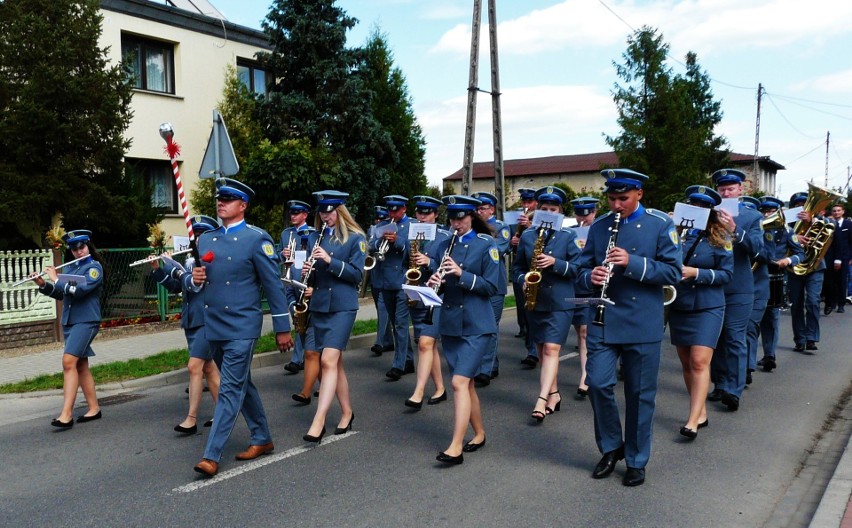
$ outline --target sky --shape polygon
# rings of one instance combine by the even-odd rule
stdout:
[[[726,137],[732,151],[752,155],[755,150],[758,84],[764,87],[760,113],[759,156],[768,156],[787,169],[778,173],[776,193],[783,198],[806,188],[807,180],[824,187],[827,177],[829,186],[845,188],[852,157],[852,3],[847,0],[533,0],[496,0],[504,160],[609,151],[604,137],[619,135],[611,89],[619,80],[612,62],[621,62],[628,36],[643,26],[655,27],[670,46],[669,64],[675,73],[683,73],[686,52],[696,52],[700,66],[708,73],[715,99],[721,101],[724,116],[716,132]],[[427,141],[426,176],[433,185],[462,166],[473,7],[473,0],[338,0],[336,4],[360,22],[348,34],[348,46],[362,45],[376,27],[385,34],[397,66],[405,76],[415,112]],[[271,4],[270,0],[210,0],[231,22],[258,29]],[[493,161],[490,94],[478,93],[474,161]],[[487,0],[483,0],[478,88],[491,92],[488,37]]]

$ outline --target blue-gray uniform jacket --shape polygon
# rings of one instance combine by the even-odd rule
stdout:
[[[153,270],[154,280],[172,293],[182,293],[183,299],[181,317],[181,328],[186,329],[193,329],[204,325],[204,307],[200,292],[196,292],[192,285],[192,279],[191,268],[185,271],[168,263],[166,269],[162,266]]]
[[[640,204],[638,209],[621,223],[616,246],[628,251],[630,257],[627,267],[615,266],[607,290],[607,297],[616,304],[606,306],[606,322],[604,326],[588,325],[589,335],[598,335],[607,343],[615,344],[660,342],[663,336],[663,285],[676,284],[681,278],[681,252],[677,234],[673,222],[665,213],[651,209],[646,209]],[[591,271],[604,261],[615,214],[611,213],[597,218],[590,228],[589,235],[579,261],[580,274],[578,280],[581,286],[593,291],[592,298],[601,291],[591,283]]]
[[[496,294],[500,271],[498,250],[491,235],[477,234],[472,230],[456,241],[451,257],[463,269],[461,277],[449,274],[445,276],[443,303],[441,310],[441,334],[451,336],[479,335],[497,333],[497,325],[493,315],[490,298]],[[443,256],[451,240],[445,240],[436,246],[436,254]]]
[[[262,229],[249,225],[243,221],[235,225],[205,232],[198,239],[197,244],[202,260],[208,255],[212,255],[213,261],[201,263],[206,269],[207,280],[203,287],[205,323],[205,336],[208,341],[224,341],[259,338],[262,326],[261,285],[270,308],[274,333],[290,332],[289,312],[283,285],[279,276],[279,259],[271,236]]]
[[[725,247],[716,247],[711,245],[704,235],[696,245],[700,230],[692,229],[685,234],[681,244],[684,260],[690,252],[689,259],[683,261],[683,265],[697,268],[698,275],[694,278],[683,280],[676,284],[677,296],[670,309],[681,311],[697,311],[712,308],[722,307],[726,304],[724,286],[732,280],[734,263],[733,250],[731,243],[727,241]]]
[[[286,248],[290,241],[291,237],[296,238],[296,251],[305,250],[309,253],[312,246],[307,245],[307,233],[310,229],[307,223],[301,226],[295,227],[289,227],[283,230],[281,234],[281,249]],[[289,304],[292,305],[296,300],[296,291],[294,287],[285,287],[285,290]],[[296,267],[291,266],[289,272],[289,278],[297,281],[301,281],[301,268],[296,269]]]
[[[800,263],[804,258],[804,254],[802,246],[798,242],[798,240],[789,226],[769,230],[764,233],[764,243],[767,249],[767,252],[773,262],[789,257],[791,261],[788,267],[794,266]]]
[[[396,242],[392,243],[385,255],[384,261],[377,261],[376,265],[371,272],[374,276],[373,284],[384,290],[400,290],[405,281],[405,272],[408,268],[409,264],[408,248],[409,249],[408,231],[411,221],[410,217],[404,216],[402,220],[396,222],[397,230]],[[370,252],[376,252],[382,240],[374,235],[369,242]],[[391,223],[390,219],[381,222],[374,227],[374,231]]]
[[[577,275],[577,262],[582,249],[575,231],[568,229],[561,230],[546,230],[542,254],[556,258],[553,266],[541,270],[542,279],[538,287],[535,311],[545,312],[574,309],[574,304],[568,300],[574,298],[574,280]],[[539,235],[539,229],[531,228],[524,231],[520,238],[512,268],[513,281],[520,286],[524,283],[524,275],[529,271],[535,243]]]
[[[327,232],[320,246],[331,256],[331,262],[327,264],[322,260],[317,260],[315,264],[313,292],[310,302],[310,311],[320,313],[328,313],[358,309],[358,288],[362,279],[363,270],[367,249],[366,240],[361,234],[350,232],[348,239],[345,243],[340,242],[335,236],[329,233],[334,228],[327,228]],[[313,247],[320,233],[314,232],[309,237],[309,247]]]
[[[89,256],[85,259],[62,270],[64,275],[80,275],[84,279],[68,280],[60,276],[56,283],[47,282],[38,290],[43,294],[63,302],[62,319],[62,325],[70,325],[78,323],[101,321],[100,296],[103,284],[103,269],[100,263]]]
[[[752,261],[760,255],[763,245],[763,234],[761,224],[763,217],[760,213],[747,207],[740,206],[738,215],[735,219],[736,228],[732,236],[734,260],[734,267],[733,278],[725,287],[725,295],[742,294],[754,295],[754,282],[751,269]]]
[[[497,295],[505,296],[507,288],[507,275],[505,265],[505,261],[502,257],[511,251],[511,246],[510,244],[512,235],[508,227],[494,216],[488,219],[487,223],[492,232],[500,257],[500,276],[497,285]]]

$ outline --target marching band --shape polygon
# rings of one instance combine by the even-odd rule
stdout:
[[[695,184],[685,190],[683,204],[704,213],[700,226],[641,204],[648,176],[628,169],[601,170],[608,213],[596,217],[599,200],[588,196],[570,200],[562,188],[520,189],[522,210],[511,226],[495,218],[496,197],[489,193],[413,198],[416,220],[407,216],[408,197],[389,194],[376,209],[376,222],[366,235],[346,208],[347,193],[334,190],[315,192],[315,228],[306,223],[313,206],[295,199],[286,203],[290,224],[281,234],[278,251],[269,233],[245,223],[245,212],[255,193],[247,184],[226,177],[216,181],[217,219],[198,215],[192,222],[198,250],[183,267],[170,258],[152,257],[132,264],[149,263],[157,283],[184,296],[183,325],[189,347],[190,403],[186,418],[174,428],[181,434],[195,433],[204,376],[216,405],[207,446],[195,470],[208,478],[217,474],[223,448],[241,412],[251,432],[250,446],[236,458],[247,461],[274,450],[261,399],[251,380],[250,365],[261,322],[260,286],[268,300],[279,350],[294,350],[286,371],[304,374],[304,388],[292,397],[305,405],[318,395],[319,405],[303,439],[318,444],[326,433],[326,419],[335,399],[341,411],[335,435],[351,431],[355,417],[342,361],[356,317],[362,276],[368,271],[379,318],[388,321],[390,341],[380,330],[373,352],[395,351],[387,378],[395,382],[416,371],[416,382],[404,405],[417,410],[446,401],[451,387],[455,419],[449,445],[436,456],[444,464],[457,465],[487,442],[478,388],[488,386],[499,374],[497,336],[509,280],[516,295],[520,336],[525,338],[522,365],[542,368],[531,418],[539,423],[560,409],[562,400],[558,385],[559,355],[573,325],[577,333],[582,369],[576,396],[589,399],[594,413],[594,435],[602,456],[591,476],[605,479],[625,460],[624,486],[642,485],[650,455],[661,345],[666,325],[683,367],[690,411],[679,433],[692,441],[708,423],[706,401],[719,401],[730,411],[737,411],[754,369],[778,369],[776,350],[781,309],[792,307],[795,351],[816,351],[819,340],[819,296],[826,267],[823,258],[845,275],[850,241],[826,257],[834,236],[852,236],[852,223],[819,216],[838,196],[817,186],[789,198],[789,208],[802,206],[795,228],[785,218],[783,201],[770,195],[759,199],[743,196],[743,172],[725,168],[712,174],[713,188]],[[88,230],[77,230],[64,237],[75,258],[61,276],[54,267],[30,276],[43,294],[63,300],[65,404],[52,426],[70,429],[75,394],[81,386],[89,407],[77,424],[102,417],[88,363],[100,319],[99,295],[104,271]],[[622,419],[614,392],[622,378],[626,410]],[[577,223],[563,222],[563,208],[571,203]],[[440,355],[447,361],[451,385],[445,389]],[[842,312],[845,297],[832,294],[833,307]],[[436,225],[442,205],[449,225]],[[666,288],[677,296],[663,300]],[[425,394],[430,378],[435,392]],[[757,361],[759,338],[764,352]]]

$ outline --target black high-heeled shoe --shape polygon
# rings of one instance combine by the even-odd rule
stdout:
[[[338,427],[335,430],[334,434],[337,435],[341,435],[346,433],[352,429],[352,427],[354,420],[354,411],[346,427],[342,428]]]
[[[303,440],[307,442],[316,443],[319,445],[322,439],[326,432],[326,429],[324,425],[319,436],[315,436],[308,434],[303,435]]]
[[[535,410],[531,413],[531,417],[538,421],[539,423],[543,422],[546,416],[546,411],[543,411]],[[547,402],[547,399],[542,397],[538,397],[538,399],[542,400],[546,402]],[[547,407],[544,408],[547,409]]]
[[[559,400],[552,409],[546,405],[545,410],[546,414],[552,414],[561,410],[561,395],[558,390],[553,392],[549,393],[549,396],[554,395],[554,394],[559,395]]]

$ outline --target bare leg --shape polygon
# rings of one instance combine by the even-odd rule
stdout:
[[[79,375],[77,367],[78,357],[68,354],[63,354],[62,360],[63,374],[63,407],[58,419],[63,422],[67,422],[73,419],[73,408],[79,384]]]
[[[445,393],[445,389],[442,373],[441,359],[438,350],[438,345],[436,340],[433,340],[432,349],[432,361],[431,376],[436,388],[433,397],[438,397]]]
[[[578,388],[584,390],[588,390],[588,387],[586,383],[586,373],[587,351],[586,341],[587,333],[587,325],[575,325],[574,327],[577,332],[577,340],[579,352],[581,374]]]
[[[409,399],[414,402],[422,402],[426,384],[432,372],[434,338],[422,336],[418,340],[418,350],[417,375],[416,385],[413,394]]]
[[[317,378],[319,377],[320,367],[320,355],[318,351],[305,350],[304,365],[304,379],[303,388],[300,394],[307,398],[311,398]]]
[[[337,428],[342,428],[348,427],[353,415],[353,410],[351,405],[349,387],[342,360],[342,354],[340,354],[338,359],[336,395],[342,411],[341,418]]]
[[[543,343],[541,350],[541,372],[540,379],[541,387],[540,389],[547,401],[547,405],[551,410],[555,410],[556,406],[561,400],[561,395],[558,394],[558,378],[559,356],[561,348],[560,344],[552,343]]]
[[[94,380],[90,370],[88,358],[82,358],[77,361],[78,382],[82,390],[88,406],[88,411],[84,414],[87,416],[92,416],[96,414],[100,411],[99,403],[97,399]]]
[[[203,374],[204,360],[199,358],[190,357],[187,366],[189,374],[189,407],[187,416],[179,425],[186,428],[190,428],[196,425],[198,412],[203,390]]]
[[[485,433],[481,411],[480,401],[476,392],[474,382],[469,382],[469,392],[471,404],[470,409],[470,424],[472,427],[474,432],[474,436],[470,441],[474,443],[481,443],[485,441]]]
[[[319,436],[325,424],[326,417],[331,405],[337,391],[338,373],[338,368],[341,352],[340,350],[329,348],[325,348],[320,358],[322,369],[322,377],[320,385],[318,407],[314,418],[310,428],[308,434],[314,436]]]
[[[220,383],[220,374],[218,368],[213,360],[207,360],[204,362],[203,373],[205,378],[211,395],[215,404],[218,398],[218,394]]]
[[[461,454],[466,431],[471,420],[471,393],[470,386],[472,382],[471,378],[458,375],[453,375],[451,382],[454,393],[454,412],[455,410],[453,435],[451,445],[443,452],[450,456],[457,456]]]
[[[706,398],[710,385],[709,366],[713,353],[713,349],[708,347],[700,346],[692,346],[690,352],[691,378],[690,403],[690,412],[688,421],[686,426],[696,431],[698,423],[702,423],[707,419],[706,404]]]

